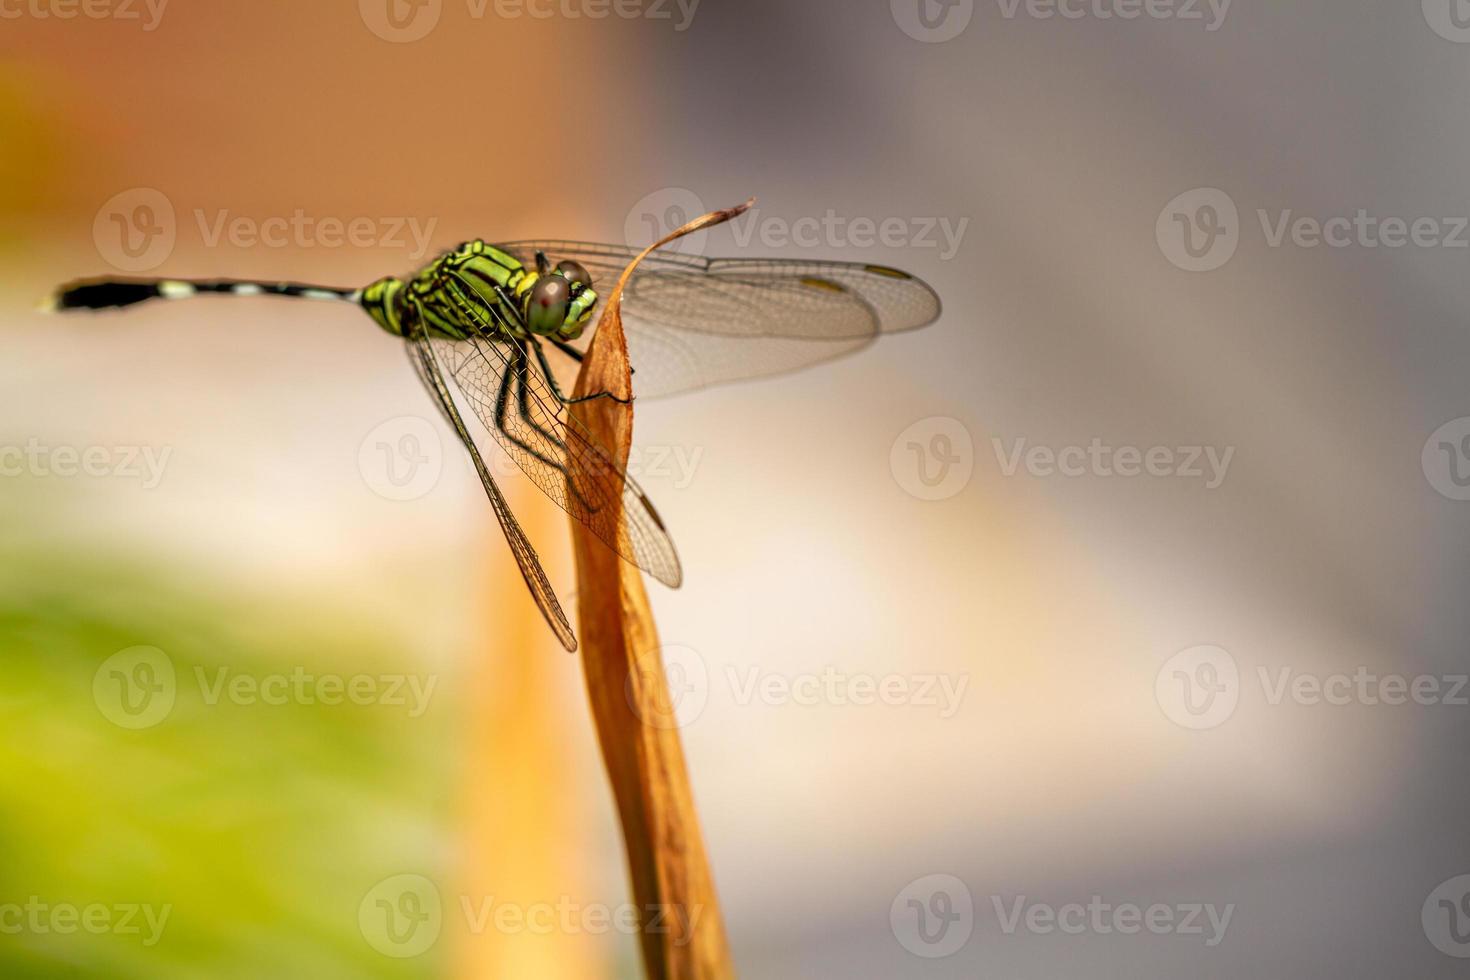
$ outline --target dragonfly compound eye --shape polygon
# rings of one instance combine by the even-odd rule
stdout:
[[[552,274],[539,279],[532,288],[529,299],[527,313],[527,325],[532,333],[543,336],[556,334],[565,321],[571,298],[571,286],[567,279],[558,274]]]
[[[583,265],[575,261],[565,260],[558,263],[555,272],[574,284],[579,282],[584,288],[592,285],[592,276]]]

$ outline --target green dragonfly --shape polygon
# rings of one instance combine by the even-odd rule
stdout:
[[[362,289],[244,280],[102,279],[71,283],[60,290],[50,305],[60,311],[97,310],[208,294],[269,295],[352,303],[361,306],[383,330],[403,339],[411,362],[440,411],[469,452],[530,592],[558,638],[569,651],[577,649],[575,635],[534,550],[485,464],[481,449],[459,409],[461,401],[535,485],[618,554],[672,588],[682,584],[681,566],[665,524],[643,491],[566,407],[580,400],[618,397],[604,391],[573,399],[565,393],[592,336],[586,332],[606,293],[641,250],[619,246],[557,241],[523,241],[494,245],[476,239],[442,255],[409,279],[383,278]],[[908,273],[882,265],[830,261],[732,258],[711,259],[661,249],[645,257],[623,289],[622,316],[639,396],[668,395],[732,381],[780,374],[860,350],[880,335],[924,327],[939,318],[940,302],[932,287]]]

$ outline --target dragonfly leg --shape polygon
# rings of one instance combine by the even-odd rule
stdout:
[[[584,360],[585,354],[573,346],[563,341],[553,337],[545,338],[551,342],[558,350],[578,363],[580,363]],[[630,365],[630,374],[636,375],[636,367]]]
[[[472,460],[533,599],[565,648],[575,650],[577,640],[532,546],[510,509],[461,418],[427,340],[422,309],[417,303],[419,320],[409,327],[407,344],[414,367],[446,419],[459,436]]]
[[[624,399],[606,391],[599,392],[576,398],[569,398],[561,390],[540,343],[540,338],[527,329],[523,315],[506,289],[496,285],[495,290],[501,300],[501,304],[516,320],[516,325],[525,339],[529,340],[534,350],[542,372],[554,397],[564,405],[575,404],[600,398],[608,398],[621,404],[631,404],[631,399]],[[561,351],[580,363],[585,356],[574,347],[556,338],[548,337],[547,339]],[[538,261],[545,261],[544,253],[537,252]]]
[[[603,391],[584,396],[573,398],[569,398],[561,391],[538,338],[531,334],[529,337],[542,371],[554,396],[564,405],[576,404],[602,398],[607,398],[624,405],[631,404],[632,400],[621,398],[607,391]],[[582,360],[580,354],[576,358]]]
[[[531,414],[526,374],[531,370],[523,345],[518,344],[513,355],[517,393],[518,413],[523,421],[543,438],[560,450],[565,451],[565,443],[556,435],[541,426]]]
[[[530,369],[529,360],[523,349],[514,349],[516,354],[514,378],[517,388],[518,412],[523,421],[535,431],[554,445],[570,459],[571,455],[565,442],[541,426],[533,417],[530,410],[527,373]],[[566,476],[569,491],[587,511],[594,512],[600,509],[589,501],[579,485],[579,481],[565,465],[552,464]],[[578,455],[578,473],[582,472],[595,461],[584,452]]]
[[[514,317],[515,325],[522,333],[528,333],[522,312],[511,295],[505,287],[498,285],[494,287],[496,294],[500,298],[504,316]]]
[[[556,338],[547,338],[553,345],[564,354],[580,364],[583,360],[585,355],[581,351],[569,344]]]
[[[559,461],[549,457],[517,436],[507,425],[509,402],[512,386],[523,387],[523,376],[516,371],[517,365],[525,363],[514,356],[505,367],[496,400],[495,420],[497,429],[515,446],[526,452],[541,462],[567,474],[565,466]],[[532,423],[533,430],[544,437],[548,434]],[[551,439],[556,446],[562,447],[560,440]]]

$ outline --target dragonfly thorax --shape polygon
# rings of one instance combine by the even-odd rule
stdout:
[[[590,321],[598,297],[582,267],[566,262],[544,275],[495,246],[479,240],[466,243],[432,261],[407,282],[391,277],[380,280],[362,291],[362,304],[380,327],[396,335],[405,335],[404,327],[422,316],[429,331],[460,340],[472,335],[546,336],[564,340],[577,339]]]
[[[403,281],[395,277],[386,277],[373,283],[362,290],[359,301],[365,310],[382,329],[397,336],[404,336],[405,311],[403,301]]]

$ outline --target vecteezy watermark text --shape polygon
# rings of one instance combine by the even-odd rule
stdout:
[[[413,501],[425,497],[438,486],[446,460],[444,444],[439,435],[439,421],[416,416],[398,416],[377,425],[363,439],[358,448],[358,467],[365,484],[375,494],[391,501]],[[624,471],[636,479],[678,490],[686,490],[693,484],[704,457],[704,447],[683,445],[643,445],[632,447]],[[526,473],[509,454],[493,454],[483,461],[497,481],[510,481],[526,477]],[[468,467],[470,460],[455,444],[456,458]]]
[[[32,894],[25,902],[0,902],[0,935],[72,935],[82,931],[94,935],[114,935],[141,938],[141,945],[152,948],[160,941],[173,907],[170,903],[158,906],[150,904],[96,902],[83,905],[67,902],[50,902]]]
[[[169,0],[0,0],[0,20],[16,20],[26,18],[41,20],[73,20],[79,18],[94,20],[139,21],[145,33],[155,31],[160,24]]]
[[[1235,909],[1234,903],[1219,907],[1211,903],[1154,903],[1144,906],[1134,903],[1112,903],[1095,894],[1085,903],[1070,903],[1059,906],[1029,900],[1023,895],[1007,900],[997,895],[990,898],[1002,931],[1008,936],[1022,931],[1038,935],[1061,933],[1069,935],[1135,935],[1145,932],[1160,936],[1171,935],[1202,938],[1205,946],[1211,948],[1219,945],[1224,939]]]
[[[284,671],[247,672],[228,666],[207,667],[197,664],[184,676],[193,679],[203,704],[212,707],[225,703],[243,707],[299,705],[331,707],[347,706],[403,710],[414,720],[424,715],[437,688],[438,676],[402,673],[352,673],[310,672],[300,665]],[[123,649],[104,660],[94,673],[92,691],[95,704],[104,717],[123,728],[138,730],[160,725],[173,711],[182,685],[173,659],[156,647],[140,646]]]
[[[364,248],[409,248],[408,255],[415,260],[421,258],[427,253],[438,219],[433,217],[424,222],[415,217],[378,217],[358,216],[344,219],[332,216],[312,216],[299,207],[289,215],[268,216],[263,218],[233,214],[229,209],[218,209],[212,212],[197,208],[192,212],[205,247],[216,248],[223,242],[238,248],[313,248],[336,249],[345,247]]]
[[[640,906],[629,903],[610,905],[599,903],[582,903],[562,894],[555,902],[511,902],[491,896],[461,896],[461,907],[471,933],[477,935],[492,931],[503,934],[560,935],[581,934],[602,935],[613,932],[625,935],[636,935],[642,932],[673,935],[672,945],[685,946],[690,942],[704,911],[702,904],[689,907],[673,904],[652,904]]]
[[[1470,707],[1470,675],[1457,673],[1414,675],[1376,670],[1364,664],[1350,670],[1325,673],[1299,670],[1291,665],[1258,665],[1253,675],[1242,673],[1234,656],[1220,646],[1200,645],[1178,652],[1161,666],[1155,677],[1155,696],[1163,715],[1182,727],[1198,730],[1213,729],[1223,724],[1235,713],[1249,678],[1253,676],[1265,706],[1275,708],[1288,704],[1309,708],[1361,706],[1374,708],[1385,707],[1457,708]]]
[[[1204,946],[1212,949],[1224,941],[1235,910],[1234,903],[1219,906],[1213,903],[1114,902],[1094,893],[1088,900],[1057,905],[1035,901],[1022,894],[1011,897],[991,894],[989,904],[1001,933],[1007,936],[1023,933],[1038,935],[1135,935],[1176,936],[1203,941]],[[951,874],[929,874],[906,884],[890,905],[890,926],[895,937],[907,951],[923,958],[941,958],[955,954],[967,944],[975,928],[976,904],[967,883]]]
[[[1235,447],[1191,446],[1113,447],[1095,436],[1087,446],[1075,445],[1060,447],[1029,445],[1027,439],[1019,438],[1009,442],[993,437],[991,441],[996,460],[1004,477],[1014,477],[1023,467],[1030,476],[1041,478],[1056,476],[1066,477],[1133,478],[1145,477],[1202,480],[1207,490],[1218,489],[1224,482],[1235,453]]]
[[[726,679],[735,705],[746,706],[757,703],[770,706],[873,706],[934,708],[941,719],[949,719],[957,713],[969,686],[970,676],[932,673],[877,675],[844,671],[829,665],[820,671],[789,674],[766,671],[757,665],[743,669],[732,665],[726,668]]]
[[[144,490],[152,490],[161,484],[173,447],[135,446],[94,446],[48,445],[33,437],[23,445],[0,445],[0,477],[74,478],[78,476],[138,480]]]
[[[676,34],[689,30],[701,0],[462,0],[469,19],[479,21],[491,17],[500,20],[530,19],[537,20],[601,21],[611,18],[671,23]],[[425,38],[438,26],[444,11],[444,0],[359,0],[359,13],[364,24],[381,39],[395,43],[411,43]]]
[[[752,209],[730,222],[733,238],[739,248],[748,248],[754,242],[764,249],[804,248],[853,249],[919,249],[935,251],[940,261],[949,261],[958,254],[970,222],[968,217],[952,218],[947,216],[877,217],[843,215],[831,208],[819,216],[811,215],[786,218],[765,213],[759,208]]]
[[[203,247],[328,249],[353,248],[403,249],[413,261],[426,256],[439,219],[403,216],[317,215],[298,207],[288,214],[259,216],[240,215],[227,208],[213,209],[193,208],[193,223]],[[128,273],[143,273],[157,268],[171,256],[179,238],[181,222],[171,199],[157,188],[135,187],[114,195],[99,208],[93,220],[93,239],[100,256],[113,267]]]
[[[604,20],[610,18],[630,20],[670,21],[675,32],[681,33],[689,29],[702,0],[466,0],[471,16],[478,19],[485,17],[487,7],[500,19],[528,18],[538,20],[560,19],[571,20]]]
[[[645,724],[669,729],[686,726],[700,718],[714,694],[740,709],[756,705],[775,708],[886,708],[931,711],[946,720],[958,713],[969,689],[970,675],[920,672],[880,674],[845,670],[829,665],[819,670],[776,672],[757,666],[726,665],[722,671],[712,673],[702,655],[687,646],[668,644],[659,651],[665,684],[641,671],[630,672],[626,692],[628,705]],[[666,690],[666,697],[654,693]]]
[[[1098,20],[1177,20],[1183,22],[1202,22],[1207,32],[1214,32],[1223,26],[1234,0],[995,0],[1004,18],[1011,21],[1023,15],[1031,19]]]
[[[438,675],[396,674],[314,674],[299,666],[287,673],[276,672],[259,675],[240,672],[224,665],[210,671],[196,664],[194,674],[205,704],[213,706],[224,700],[236,705],[249,706],[255,705],[282,706],[287,704],[337,706],[342,705],[395,707],[407,709],[408,718],[420,718],[427,709],[438,682]]]
[[[1258,207],[1254,214],[1264,244],[1269,248],[1395,250],[1407,248],[1428,249],[1470,249],[1470,216],[1449,214],[1406,216],[1376,214],[1368,208],[1356,208],[1350,213],[1319,215],[1301,214],[1290,208],[1272,210]],[[1167,204],[1156,220],[1156,237],[1160,250],[1172,264],[1189,272],[1209,272],[1223,267],[1234,256],[1250,223],[1243,222],[1236,201],[1219,188],[1197,188],[1180,194]]]
[[[755,246],[765,250],[787,249],[870,250],[925,250],[935,253],[940,261],[950,261],[959,253],[970,222],[970,218],[935,215],[847,215],[830,208],[819,214],[780,216],[756,206],[728,223],[735,242],[741,250]],[[656,241],[710,210],[699,196],[687,188],[669,186],[643,196],[629,211],[625,220],[625,242],[638,248]],[[697,231],[667,246],[672,250],[695,255],[703,254],[707,232]]]
[[[399,959],[421,955],[435,945],[452,910],[462,917],[464,927],[470,934],[537,935],[667,935],[676,948],[688,945],[705,914],[704,906],[656,903],[645,904],[584,902],[564,894],[551,901],[520,902],[493,895],[460,895],[457,902],[446,902],[433,880],[418,874],[398,874],[376,883],[359,904],[359,929],[369,945],[382,954]]]
[[[1170,20],[1190,24],[1203,24],[1206,32],[1215,32],[1223,26],[1234,0],[995,0],[997,9],[1005,20],[1012,21],[1022,18],[1041,21],[1061,20],[1066,21],[1095,20],[1101,21]],[[903,32],[916,40],[928,43],[941,43],[959,37],[970,25],[976,10],[977,0],[890,0],[891,13],[895,22]]]

